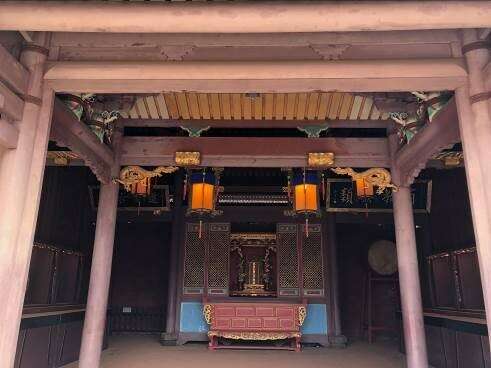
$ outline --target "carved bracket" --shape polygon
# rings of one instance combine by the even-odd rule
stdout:
[[[120,177],[113,179],[113,181],[122,184],[127,191],[131,191],[131,185],[135,184],[147,178],[150,178],[160,176],[163,174],[167,174],[172,173],[178,170],[178,167],[173,166],[165,167],[162,166],[158,167],[152,171],[146,170],[139,166],[127,166],[120,171]]]
[[[210,126],[203,127],[197,126],[181,126],[180,128],[188,132],[189,137],[200,137],[202,132],[206,131],[210,129]]]
[[[383,168],[372,168],[367,170],[360,173],[356,172],[351,168],[332,168],[331,170],[337,174],[342,175],[347,175],[351,176],[353,180],[365,180],[369,184],[377,187],[377,193],[382,194],[386,188],[391,188],[397,191],[397,187],[391,183],[392,179],[389,171]]]
[[[398,185],[405,186],[411,185],[422,169],[426,167],[427,161],[446,148],[452,146],[460,141],[460,137],[457,112],[455,101],[452,100],[442,109],[432,122],[425,125],[408,144],[404,146],[396,153],[394,162],[400,173],[400,179],[401,183],[397,183]]]
[[[325,125],[319,125],[305,126],[301,126],[297,127],[297,129],[305,133],[306,133],[308,138],[319,138],[321,132],[326,131],[330,128],[328,126],[327,124]]]

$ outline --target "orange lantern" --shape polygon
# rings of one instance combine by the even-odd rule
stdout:
[[[356,179],[355,181],[356,195],[359,197],[364,197],[362,198],[370,197],[374,195],[374,186],[370,183],[368,182],[364,179]]]
[[[214,174],[207,172],[205,169],[201,172],[196,172],[191,174],[190,179],[190,195],[188,212],[197,214],[201,216],[207,214],[211,214],[215,211],[215,207],[217,186],[217,179]],[[199,235],[201,239],[202,221],[200,218]]]
[[[319,194],[318,196],[319,178],[317,172],[302,170],[304,171],[295,173],[292,180],[292,184],[294,188],[293,197],[294,211],[299,214],[304,214],[306,218],[306,234],[308,238],[308,215],[317,215],[319,210]]]
[[[215,183],[216,181],[214,175],[211,173],[207,173],[204,171],[201,173],[193,173],[190,178],[191,189],[190,202],[189,206],[190,212],[199,214],[203,214],[210,213],[214,210],[215,204]]]
[[[142,180],[137,182],[130,185],[130,191],[133,195],[140,196],[146,196],[150,195],[152,183],[151,182],[151,178],[147,177]]]

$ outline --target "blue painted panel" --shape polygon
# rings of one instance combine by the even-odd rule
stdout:
[[[180,325],[180,332],[187,332],[206,333],[208,330],[208,326],[203,316],[203,307],[202,303],[196,302],[181,302]]]
[[[303,325],[301,329],[302,334],[318,334],[327,335],[328,328],[326,304],[307,304],[307,316]]]

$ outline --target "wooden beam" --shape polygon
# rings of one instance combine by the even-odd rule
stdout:
[[[17,128],[13,125],[6,121],[7,120],[0,119],[0,147],[11,149],[16,148],[19,136],[19,132]]]
[[[18,93],[25,94],[27,89],[28,81],[29,77],[29,73],[25,67],[21,64],[0,44],[0,79],[7,83],[11,87]]]
[[[120,119],[119,122],[125,127],[150,127],[154,128],[161,127],[165,128],[186,127],[201,127],[224,128],[252,128],[256,129],[281,128],[294,128],[305,126],[326,125],[330,128],[388,128],[394,124],[392,120],[219,120],[206,120],[162,119]]]
[[[421,30],[370,32],[339,32],[335,33],[327,32],[293,33],[256,33],[252,34],[240,33],[229,34],[219,33],[195,33],[191,34],[179,33],[152,33],[148,34],[134,33],[117,33],[57,32],[52,34],[50,47],[95,49],[99,48],[104,49],[132,48],[136,50],[144,48],[158,48],[168,46],[190,46],[199,48],[204,47],[225,47],[229,46],[242,47],[260,46],[267,47],[275,46],[286,47],[298,47],[316,45],[389,45],[448,44],[452,42],[460,42],[458,31],[453,30]]]
[[[397,185],[410,185],[431,158],[443,149],[460,141],[457,111],[454,98],[439,113],[434,120],[423,127],[408,144],[402,147],[395,155],[395,165],[399,168],[401,182]]]
[[[400,60],[289,61],[232,62],[51,62],[46,72],[45,79],[56,91],[74,92],[115,93],[159,93],[163,91],[176,91],[183,90],[203,92],[271,92],[343,91],[375,92],[425,90],[438,91],[447,89],[452,90],[466,83],[467,73],[464,63],[459,59],[406,59]]]
[[[491,1],[407,1],[403,2],[393,1],[378,2],[374,1],[359,2],[341,1],[337,2],[327,1],[303,2],[299,3],[283,1],[271,2],[258,1],[253,3],[243,2],[189,3],[125,3],[111,2],[97,3],[50,1],[37,2],[5,1],[0,3],[0,30],[25,30],[30,31],[79,32],[197,33],[332,32],[355,31],[382,31],[416,29],[438,29],[481,28],[488,27],[491,13]],[[111,13],[110,17],[100,16]]]
[[[217,167],[303,167],[307,165],[307,153],[312,152],[333,152],[335,156],[335,165],[340,166],[363,167],[388,167],[390,164],[387,139],[383,138],[364,139],[354,138],[232,138],[202,137],[198,138],[180,137],[126,137],[123,144],[122,155],[122,165],[175,165],[174,156],[176,151],[197,151],[201,153],[201,159],[202,166]]]
[[[0,80],[0,113],[8,116],[11,120],[15,120],[17,121],[22,119],[24,106],[24,101],[23,101],[3,83]]]
[[[70,110],[66,107],[62,101],[55,99],[53,115],[53,125],[51,134],[51,138],[56,141],[59,145],[68,147],[84,160],[101,182],[106,183],[110,183],[110,169],[114,162],[114,156],[110,148],[100,142],[93,132],[84,124],[78,121]]]

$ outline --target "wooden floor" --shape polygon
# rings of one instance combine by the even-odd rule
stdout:
[[[200,344],[189,344],[178,347],[164,347],[160,345],[156,338],[149,336],[115,336],[110,339],[110,347],[103,354],[101,368],[160,368],[165,367],[188,368],[204,367],[217,368],[346,368],[391,368],[404,367],[404,356],[398,352],[397,346],[393,343],[378,343],[370,345],[362,342],[352,344],[347,349],[321,348],[306,348],[300,353],[286,351],[224,350],[211,352],[206,349],[206,345]],[[77,363],[73,363],[64,367],[77,367]]]

